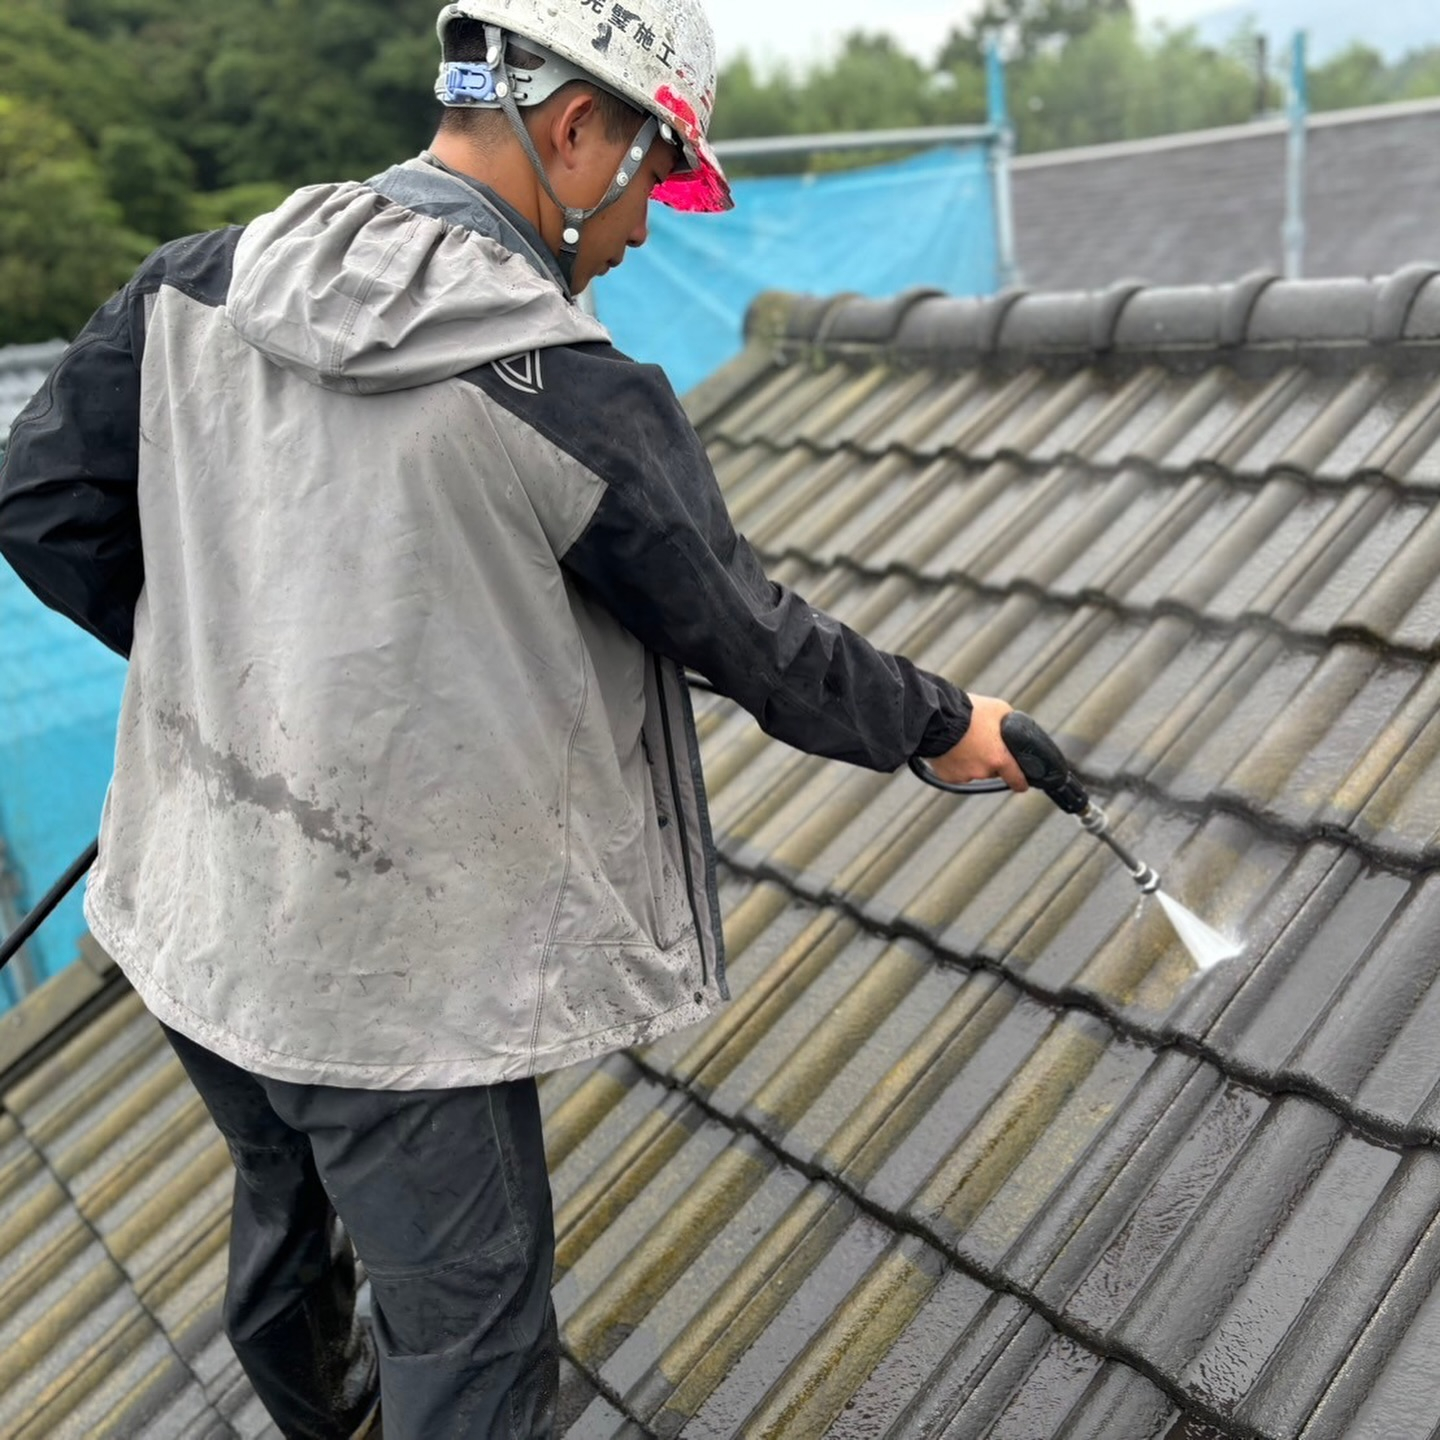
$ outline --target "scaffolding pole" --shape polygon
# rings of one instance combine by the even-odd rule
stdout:
[[[915,149],[958,144],[983,144],[986,148],[994,208],[998,288],[1002,290],[1018,284],[1011,192],[1011,164],[1014,142],[1007,109],[1005,73],[997,42],[991,41],[986,51],[988,114],[986,125],[955,125],[735,139],[716,142],[714,149],[722,159],[753,158],[891,148]]]
[[[1287,154],[1286,216],[1283,229],[1284,273],[1287,279],[1298,279],[1303,275],[1306,232],[1304,205],[1306,191],[1304,186],[1308,111],[1308,90],[1306,70],[1306,34],[1301,30],[1294,35],[1292,49],[1289,94],[1289,136]]]
[[[995,214],[998,280],[1001,292],[1019,284],[1019,272],[1016,260],[1011,188],[1011,162],[1014,146],[1014,139],[1008,111],[1005,71],[997,39],[993,36],[987,41],[986,54],[988,128],[994,135],[988,151]]]
[[[960,143],[989,143],[993,137],[993,131],[987,126],[956,125],[738,139],[718,141],[713,148],[722,159],[765,157],[802,153],[888,148],[918,148]]]

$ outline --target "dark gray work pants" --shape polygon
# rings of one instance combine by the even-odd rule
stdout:
[[[225,1138],[237,1169],[224,1326],[246,1374],[287,1440],[348,1440],[375,1402],[377,1354],[385,1440],[537,1440],[551,1435],[558,1381],[558,1339],[550,1292],[554,1250],[553,1218],[535,1081],[452,1090],[380,1091],[287,1083],[250,1074],[167,1028],[167,1036]],[[374,1340],[354,1315],[355,1275],[349,1241],[371,1279]]]

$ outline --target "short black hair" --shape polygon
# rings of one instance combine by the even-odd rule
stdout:
[[[573,81],[562,87],[551,99],[566,98],[582,87],[593,94],[606,138],[620,144],[633,138],[644,121],[643,112],[596,83]],[[443,107],[439,125],[440,133],[464,135],[484,146],[510,133],[509,122],[501,111],[487,107]],[[446,28],[443,51],[445,62],[472,63],[484,61],[488,51],[484,23],[467,17],[461,17],[451,21]],[[506,63],[522,66],[534,64],[538,57],[524,49],[524,41],[511,35],[507,40]]]

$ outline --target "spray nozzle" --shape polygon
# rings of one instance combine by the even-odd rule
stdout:
[[[1108,818],[1100,807],[1092,802],[1083,785],[1075,778],[1063,754],[1050,736],[1029,716],[1021,712],[1011,712],[1001,721],[1001,735],[1029,782],[1046,793],[1060,809],[1077,816],[1082,827],[1109,847],[1123,863],[1143,893],[1154,893],[1161,886],[1158,874],[1153,868],[1130,853],[1110,834]]]
[[[1109,822],[1104,810],[1091,802],[1077,817],[1083,828],[1105,844],[1120,858],[1143,893],[1148,895],[1160,889],[1160,879],[1154,868],[1134,856],[1116,840],[1109,830]]]
[[[1083,785],[1075,778],[1063,754],[1050,736],[1029,716],[1021,712],[1011,712],[1001,721],[1001,735],[1029,782],[1046,793],[1060,809],[1077,816],[1082,827],[1109,847],[1123,863],[1143,893],[1154,893],[1161,886],[1158,874],[1153,868],[1130,853],[1111,834],[1106,813],[1091,800]]]
[[[1123,863],[1142,892],[1149,895],[1160,888],[1160,879],[1155,869],[1132,855],[1110,833],[1108,819],[1072,772],[1059,746],[1030,715],[1014,710],[1002,718],[1000,734],[1030,785],[1043,791],[1062,810],[1077,817],[1082,827],[1110,848]],[[1009,789],[1005,781],[997,779],[957,784],[941,781],[923,760],[911,759],[911,769],[928,783],[956,794],[986,793]]]

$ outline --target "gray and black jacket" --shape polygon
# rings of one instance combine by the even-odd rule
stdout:
[[[653,1038],[706,1016],[726,995],[712,849],[683,665],[747,708],[770,734],[808,751],[882,769],[949,748],[968,725],[968,700],[950,685],[871,645],[769,579],[731,523],[700,443],[659,369],[630,362],[569,299],[536,235],[492,197],[420,160],[371,181],[306,188],[261,221],[165,245],[89,324],[15,426],[0,483],[0,549],[38,595],[131,659],[87,911],[91,928],[162,1021],[247,1069],[285,1080],[383,1088],[449,1087],[525,1076]]]

